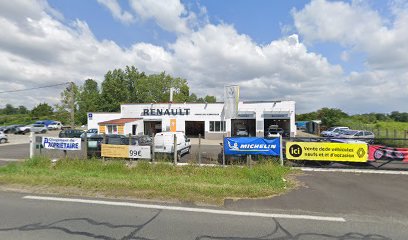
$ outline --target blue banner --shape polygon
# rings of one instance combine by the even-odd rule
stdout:
[[[224,144],[223,142],[224,150],[225,155],[265,155],[280,156],[280,138],[271,139],[267,139],[254,137],[248,137],[236,138],[230,137],[228,138],[224,138]]]

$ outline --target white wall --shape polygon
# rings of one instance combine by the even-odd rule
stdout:
[[[88,121],[87,125],[88,129],[94,128],[98,129],[98,123],[101,122],[117,119],[121,118],[121,113],[87,113],[87,117]],[[92,118],[90,118],[90,114],[92,114]]]

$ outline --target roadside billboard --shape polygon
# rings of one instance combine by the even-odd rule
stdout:
[[[74,151],[77,150],[81,150],[81,139],[79,138],[61,138],[47,137],[43,137],[42,140],[42,146],[46,149],[66,150]]]
[[[279,138],[272,139],[268,139],[253,137],[229,137],[224,139],[224,151],[225,155],[263,155],[280,156],[280,150],[281,146]]]
[[[123,145],[102,144],[101,147],[101,156],[105,157],[120,158],[133,158],[150,159],[151,157],[151,147],[149,146],[124,145]]]
[[[361,143],[339,143],[311,142],[286,142],[286,158],[290,160],[306,160],[342,162],[367,162],[368,158],[368,149],[367,144]]]

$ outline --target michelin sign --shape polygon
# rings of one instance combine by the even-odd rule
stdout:
[[[224,153],[227,155],[263,155],[280,156],[280,138],[272,139],[268,139],[253,137],[249,137],[247,138],[224,138]]]
[[[67,150],[81,150],[81,139],[79,138],[59,138],[47,137],[43,137],[42,140],[42,144],[44,148],[48,149]]]

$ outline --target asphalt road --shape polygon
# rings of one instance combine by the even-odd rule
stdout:
[[[370,239],[374,240],[395,239],[405,240],[408,236],[408,219],[395,220],[391,218],[374,216],[355,216],[351,214],[343,214],[329,215],[330,217],[343,219],[345,221],[310,220],[297,219],[295,215],[283,215],[272,217],[248,216],[238,216],[227,213],[222,214],[216,213],[183,211],[185,210],[149,209],[139,207],[103,205],[91,203],[65,202],[42,200],[24,199],[25,194],[0,192],[0,239],[140,239],[295,239],[301,240],[308,239]],[[313,216],[328,216],[325,212],[313,213]],[[300,214],[309,214],[309,212],[299,211]]]

